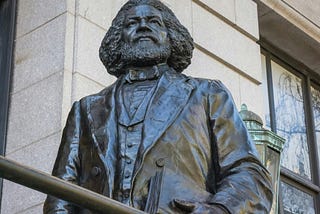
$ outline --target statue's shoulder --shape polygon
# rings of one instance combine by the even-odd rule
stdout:
[[[226,86],[219,80],[215,79],[212,79],[200,78],[189,76],[185,76],[188,78],[188,82],[194,85],[197,89],[202,90],[209,91],[207,92],[213,91],[214,92],[227,90]]]
[[[112,84],[106,87],[102,90],[97,93],[86,96],[80,99],[79,101],[81,105],[81,106],[85,107],[89,105],[93,105],[96,103],[101,103],[101,99],[102,100],[106,99],[111,98],[114,93],[117,83],[117,81]]]

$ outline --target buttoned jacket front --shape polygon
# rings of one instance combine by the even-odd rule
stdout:
[[[170,70],[163,74],[151,99],[145,116],[142,140],[134,168],[130,198],[133,206],[139,209],[151,211],[155,209],[160,213],[179,213],[178,209],[171,205],[173,199],[189,200],[207,204],[220,204],[232,213],[267,213],[271,206],[272,194],[270,178],[268,173],[258,160],[256,151],[228,91],[219,81],[193,78]],[[119,158],[118,154],[116,93],[122,78],[120,77],[115,83],[97,94],[86,97],[74,103],[65,127],[57,159],[53,171],[53,175],[96,192],[112,198],[115,186],[115,175]],[[66,211],[62,213],[93,213],[87,210],[75,206],[67,202],[48,196],[44,209],[44,213],[60,213],[56,210]]]

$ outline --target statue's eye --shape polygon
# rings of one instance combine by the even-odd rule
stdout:
[[[138,22],[135,20],[131,20],[127,22],[127,27],[131,27],[137,24]]]
[[[153,18],[149,20],[149,23],[156,24],[160,26],[162,26],[162,24],[161,20],[154,18]]]

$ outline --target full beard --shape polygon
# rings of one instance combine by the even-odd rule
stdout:
[[[165,63],[170,56],[171,52],[170,44],[164,44],[160,46],[156,44],[151,44],[147,42],[140,42],[132,46],[126,43],[123,43],[121,50],[121,61],[124,62],[125,66],[129,65],[136,66],[151,66],[156,65],[161,63]]]

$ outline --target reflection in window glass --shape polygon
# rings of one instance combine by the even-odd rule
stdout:
[[[318,153],[320,156],[320,90],[316,90],[316,89],[312,87],[311,89],[312,103],[313,110],[314,114],[314,119],[315,129],[316,137],[318,148]]]
[[[279,184],[278,169],[279,171],[279,153],[274,150],[270,148],[269,147],[266,151],[266,166],[269,172],[271,173],[272,177],[273,188],[273,192],[276,193],[278,192]],[[278,210],[277,202],[277,195],[274,195],[273,200],[273,205],[270,213],[277,213],[276,210]]]
[[[315,210],[313,197],[310,195],[293,187],[293,186],[287,184],[283,182],[281,182],[282,197],[284,212],[286,214],[315,214]]]
[[[270,115],[269,107],[268,90],[268,86],[266,66],[266,57],[263,55],[261,55],[262,69],[263,74],[262,78],[263,77],[262,81],[263,85],[264,101],[265,104],[264,108],[264,112],[266,113],[263,119],[263,122],[265,126],[268,130],[271,130]]]
[[[272,61],[272,70],[274,93],[275,109],[277,130],[277,134],[286,139],[286,142],[281,156],[281,165],[306,178],[311,179],[310,167],[308,149],[306,130],[302,89],[301,83],[301,79],[291,73]]]

